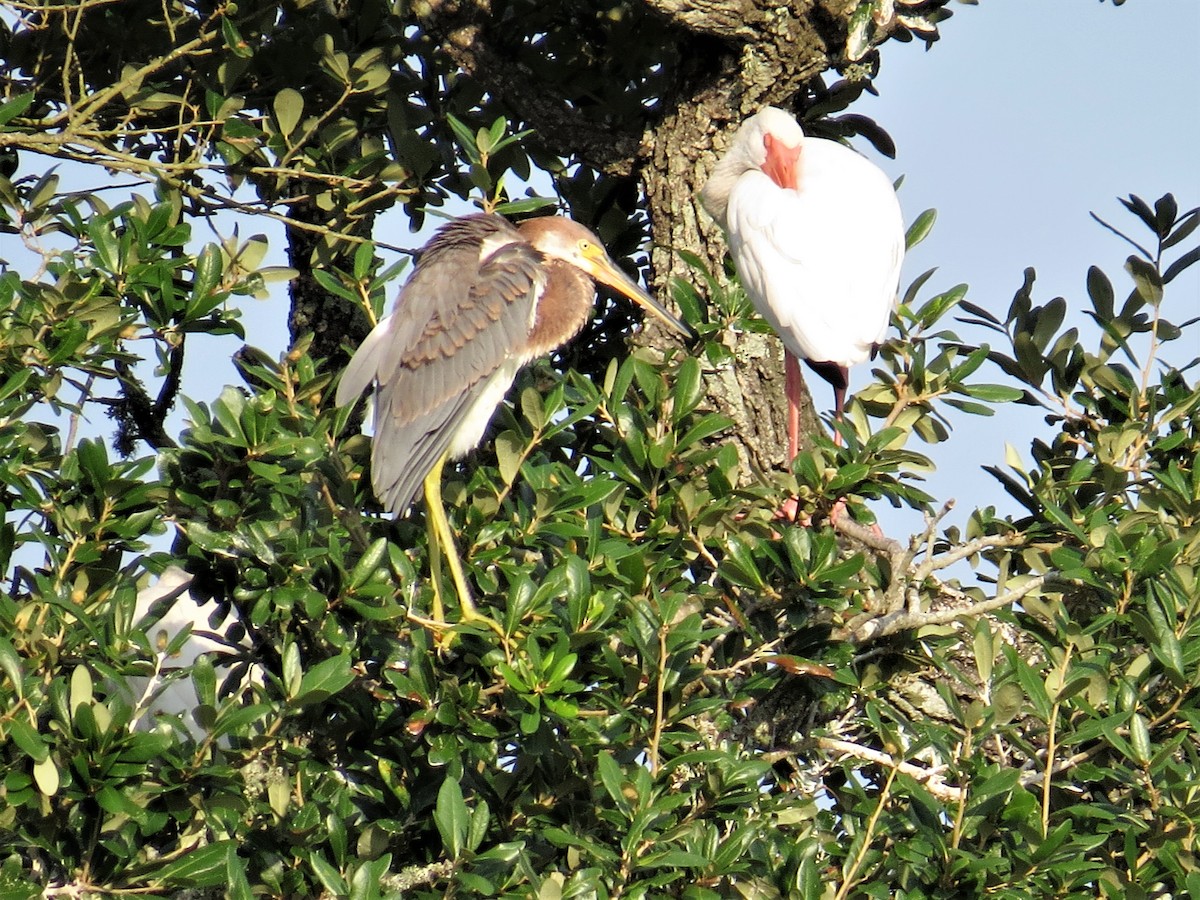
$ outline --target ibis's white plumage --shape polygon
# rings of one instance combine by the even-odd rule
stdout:
[[[730,251],[744,288],[761,315],[774,327],[791,355],[815,363],[826,363],[843,370],[867,359],[884,334],[895,302],[904,245],[904,228],[899,204],[888,176],[864,157],[836,142],[806,136],[794,118],[782,110],[767,107],[741,125],[726,155],[717,164],[701,195],[702,203],[727,232]]]
[[[802,153],[803,189],[782,189],[760,170],[749,170],[739,179],[729,197],[729,243],[745,290],[791,352],[799,358],[853,365],[867,359],[873,346],[882,340],[895,299],[904,238],[898,203],[887,177],[863,157],[835,142],[807,138]]]

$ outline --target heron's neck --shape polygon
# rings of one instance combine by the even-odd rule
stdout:
[[[595,298],[595,288],[590,278],[572,265],[553,258],[546,260],[545,267],[548,276],[545,288],[538,298],[534,321],[528,339],[527,347],[530,359],[539,357],[560,346],[577,334],[588,320]]]

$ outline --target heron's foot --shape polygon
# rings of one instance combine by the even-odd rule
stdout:
[[[427,629],[433,633],[438,650],[443,651],[448,650],[453,644],[461,626],[483,626],[491,630],[500,638],[507,660],[511,660],[511,652],[508,636],[497,621],[479,612],[473,604],[463,608],[459,623],[448,622],[442,613],[441,604],[436,602],[432,617],[422,616],[410,610],[407,614],[408,620]]]
[[[410,610],[405,614],[408,621],[421,626],[433,633],[438,650],[447,650],[451,645],[455,637],[453,625],[437,617],[432,618],[422,616]]]

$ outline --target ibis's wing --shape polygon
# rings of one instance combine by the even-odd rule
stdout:
[[[545,276],[540,256],[506,221],[494,216],[474,216],[455,221],[441,230],[428,245],[397,301],[395,309],[367,338],[347,368],[338,395],[339,402],[352,397],[374,379],[376,390],[373,454],[373,481],[377,495],[392,512],[401,513],[411,502],[426,474],[450,446],[463,421],[500,369],[524,346]]]
[[[783,190],[758,170],[744,173],[731,194],[729,206],[729,244],[744,287],[760,312],[778,332],[788,348],[799,357],[849,366],[866,359],[885,332],[895,300],[904,246],[904,229],[898,202],[887,175],[864,158],[835,142],[807,139],[802,154],[801,182],[796,189]]]

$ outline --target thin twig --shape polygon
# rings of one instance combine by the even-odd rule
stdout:
[[[1023,788],[1041,787],[1046,781],[1048,776],[1057,775],[1093,758],[1105,749],[1107,745],[1097,744],[1096,746],[1086,751],[1079,752],[1056,763],[1050,767],[1044,767],[1040,770],[1031,771],[1021,776],[1019,783]]]
[[[948,567],[961,560],[970,558],[987,549],[1001,548],[1015,545],[1026,539],[1024,535],[1013,533],[1009,534],[982,536],[937,556],[930,556],[913,571],[913,581],[921,581],[934,572]]]
[[[880,792],[878,803],[869,820],[859,849],[836,895],[835,900],[844,900],[855,883],[858,870],[861,866],[870,847],[880,817],[887,804],[892,785],[899,770],[899,766],[893,766],[890,770],[886,781]]]

